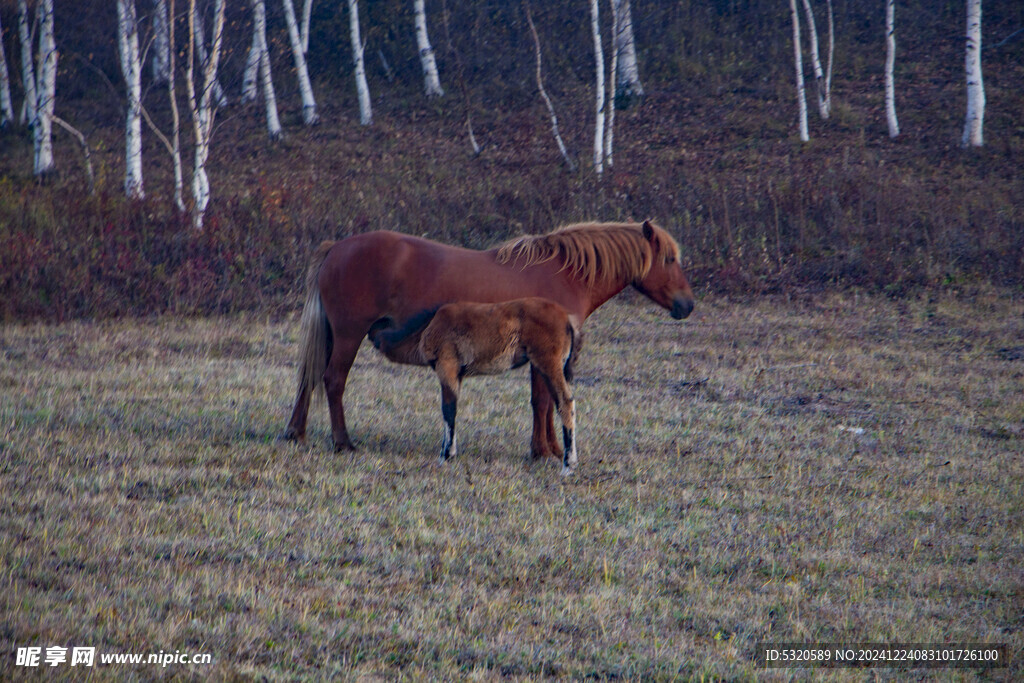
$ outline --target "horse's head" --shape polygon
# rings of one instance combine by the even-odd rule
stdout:
[[[645,220],[642,226],[642,235],[651,248],[651,264],[645,275],[633,283],[635,288],[654,302],[670,311],[673,318],[678,319],[686,318],[691,312],[694,306],[694,295],[679,263],[679,249],[677,244],[664,230]]]

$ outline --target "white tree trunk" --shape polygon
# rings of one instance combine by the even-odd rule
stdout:
[[[358,13],[358,0],[348,0],[350,27],[350,35],[353,54],[354,70],[360,110],[360,121],[362,125],[370,125],[372,121],[372,108],[370,95],[366,77],[364,59],[364,48],[360,36],[360,29]]]
[[[302,103],[302,112],[303,120],[306,125],[315,125],[319,120],[316,105],[308,72],[307,65],[292,0],[283,0],[286,22],[294,59],[299,84]]]
[[[197,52],[202,71],[205,71],[210,58],[206,45],[203,16],[195,2],[190,2],[191,8],[190,29],[194,25],[193,44]],[[214,106],[223,107],[228,104],[228,98],[218,78],[214,79],[212,85]],[[221,0],[217,0],[218,5]]]
[[[612,0],[615,30],[613,34],[613,48],[618,59],[618,66],[614,73],[615,83],[615,88],[620,98],[629,101],[644,96],[644,91],[639,76],[634,37],[630,0]]]
[[[414,0],[415,27],[417,44],[422,68],[424,75],[424,81],[425,93],[427,97],[444,96],[444,91],[441,86],[433,48],[430,42],[427,27],[425,7],[425,0]]]
[[[790,5],[793,29],[793,39],[799,121],[799,132],[801,141],[805,142],[809,141],[806,98],[804,82],[799,15],[795,0],[790,0]]]
[[[121,70],[125,81],[127,94],[126,130],[126,151],[125,192],[129,198],[142,198],[144,194],[142,162],[141,68],[135,0],[117,0],[118,26],[118,42]]]
[[[0,25],[0,129],[7,127],[14,118],[13,104],[10,87],[10,77],[7,63],[5,50],[3,46],[3,29]]]
[[[35,134],[35,165],[34,172],[37,177],[51,173],[55,168],[52,145],[52,119],[54,111],[57,62],[57,51],[54,36],[53,0],[40,0],[37,7],[40,30],[37,64],[37,98]]]
[[[242,88],[241,101],[246,104],[255,102],[258,96],[258,81],[260,66],[260,56],[258,29],[254,18],[253,27],[253,33],[251,43],[247,53],[245,65],[243,71]]]
[[[590,0],[591,25],[594,44],[595,66],[595,90],[596,94],[594,150],[593,158],[595,171],[599,176],[603,174],[604,162],[605,110],[606,103],[605,70],[603,48],[600,27],[598,0]]]
[[[212,44],[206,60],[200,59],[202,67],[202,82],[197,84],[195,74],[196,53],[198,48],[198,18],[194,0],[190,0],[189,27],[190,31],[189,54],[187,68],[187,90],[195,137],[192,190],[194,202],[193,211],[193,227],[198,230],[202,229],[204,216],[211,196],[206,164],[208,159],[215,112],[215,87],[220,57],[224,23],[225,0],[215,0],[215,15]]]
[[[282,128],[279,118],[274,87],[272,80],[268,47],[266,37],[266,17],[264,0],[253,0],[254,30],[258,59],[260,86],[262,90],[264,99],[269,137],[275,141],[282,138]]]
[[[25,103],[22,113],[22,123],[27,125],[34,126],[36,117],[36,108],[38,104],[35,67],[33,60],[34,51],[30,28],[29,12],[27,6],[26,0],[18,0],[18,21],[22,75],[25,94]]]
[[[180,117],[176,93],[176,72],[175,59],[176,51],[174,29],[174,22],[168,22],[168,40],[171,60],[169,64],[168,77],[168,92],[172,116],[172,141],[170,151],[172,159],[174,178],[174,202],[179,212],[184,212],[186,208],[183,195],[183,175],[180,148]],[[170,0],[170,16],[174,17],[174,6],[175,0]]]
[[[172,158],[174,177],[174,202],[179,212],[184,212],[182,169],[180,149],[180,119],[175,88],[175,81],[176,77],[174,23],[168,21],[167,28],[167,39],[169,50],[169,61],[167,67],[167,90],[169,97],[172,119],[171,139],[164,135],[152,120],[144,107],[140,108],[143,117],[159,141],[163,143]],[[174,5],[174,0],[167,0],[170,16],[175,16]],[[86,150],[84,136],[72,131],[79,139]]]
[[[825,78],[825,84],[826,102],[827,110],[831,113],[831,87],[833,72],[835,42],[833,5],[832,0],[827,0],[828,33],[829,43],[828,57]]]
[[[899,126],[896,112],[895,97],[894,67],[895,63],[895,31],[894,16],[895,0],[886,0],[886,48],[885,75],[885,106],[889,137],[894,138],[899,135]]]
[[[303,55],[308,57],[310,27],[311,23],[311,10],[313,0],[304,0],[303,6],[302,17],[300,27],[300,35]]]
[[[606,109],[607,113],[605,130],[604,153],[605,164],[610,168],[613,164],[613,153],[614,129],[617,92],[617,76],[621,50],[619,48],[620,27],[618,22],[619,16],[617,5],[618,0],[610,0],[611,10],[611,62],[609,72],[609,79],[606,84],[606,90],[611,91],[606,94]],[[628,10],[628,1],[626,5]]]
[[[982,0],[967,0],[967,34],[965,63],[967,87],[967,112],[962,141],[962,147],[983,146],[983,122],[985,106],[985,95],[982,74],[981,56],[982,42]]]
[[[154,83],[159,84],[167,83],[171,60],[169,36],[169,20],[166,0],[153,0],[153,16],[152,20],[153,42],[152,75]]]
[[[814,74],[819,112],[823,119],[828,119],[830,115],[830,108],[831,104],[829,88],[821,62],[819,52],[819,44],[815,18],[809,0],[802,0],[804,11],[807,18],[811,61]]]

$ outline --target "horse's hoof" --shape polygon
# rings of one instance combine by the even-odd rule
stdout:
[[[356,447],[350,442],[346,441],[341,443],[335,442],[334,447],[334,452],[337,453],[346,452],[353,453],[357,451]]]
[[[300,434],[290,428],[286,430],[286,431],[279,435],[277,440],[280,442],[293,442],[299,444],[305,443],[305,434]]]
[[[538,460],[550,457],[554,457],[561,460],[563,455],[560,450],[546,447],[540,448],[533,446],[531,448],[531,458],[534,460]]]
[[[574,472],[574,467],[564,466],[562,467],[561,474],[562,477],[567,477],[571,476]]]

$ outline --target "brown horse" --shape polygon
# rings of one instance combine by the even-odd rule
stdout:
[[[564,454],[562,475],[570,475],[577,462],[575,439],[574,401],[569,385],[577,348],[577,333],[566,310],[556,303],[536,296],[495,304],[453,303],[415,315],[402,329],[382,332],[373,337],[373,344],[385,354],[413,334],[420,334],[419,350],[423,361],[434,369],[440,382],[442,398],[442,414],[445,430],[440,456],[441,463],[457,453],[455,421],[462,379],[467,376],[502,373],[529,363],[543,378],[553,398],[563,425]]]
[[[308,293],[302,316],[302,335],[298,388],[294,408],[283,438],[304,441],[311,394],[322,381],[326,392],[335,450],[354,449],[345,424],[342,399],[349,372],[363,337],[402,327],[416,313],[452,302],[469,301],[491,303],[538,295],[564,306],[577,330],[593,311],[630,284],[679,320],[690,314],[694,304],[693,293],[680,267],[678,245],[663,229],[649,222],[576,224],[542,235],[521,237],[492,250],[478,251],[444,245],[429,240],[386,231],[361,234],[335,242],[323,242],[314,255],[307,280]],[[561,454],[554,433],[553,400],[542,376],[532,370],[533,433],[531,446],[534,457]],[[384,354],[394,362],[422,365],[418,334]]]

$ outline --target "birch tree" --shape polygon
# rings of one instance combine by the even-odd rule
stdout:
[[[35,173],[39,176],[52,172],[55,168],[52,145],[52,123],[55,105],[55,92],[58,55],[54,35],[54,23],[53,0],[40,0],[38,7],[40,34],[39,40],[37,97],[38,101],[37,111],[38,149]]]
[[[201,81],[196,80],[196,65],[199,39],[197,35],[199,19],[196,8],[196,0],[190,0],[189,25],[190,38],[187,65],[186,86],[194,133],[194,153],[192,191],[194,203],[193,210],[193,228],[202,230],[204,217],[211,195],[206,165],[209,155],[215,112],[214,103],[224,24],[225,0],[214,0],[214,22],[212,42],[205,60],[200,57]]]
[[[606,105],[605,78],[605,68],[600,23],[598,0],[590,0],[590,8],[592,35],[594,42],[595,68],[595,122],[594,153],[593,158],[595,171],[599,177],[603,174],[604,166],[605,109]]]
[[[303,55],[308,57],[310,27],[311,23],[311,18],[312,0],[304,0],[302,15],[300,26],[300,35]]]
[[[26,93],[26,115],[32,130],[34,154],[34,175],[42,178],[55,170],[52,143],[52,129],[55,99],[57,52],[54,36],[53,0],[38,0],[36,20],[39,28],[38,51],[34,51],[29,28],[28,10],[26,0],[19,0],[19,32],[21,37],[23,76]],[[37,53],[33,63],[33,52]]]
[[[264,0],[252,0],[254,20],[254,33],[258,58],[258,67],[260,90],[262,92],[265,106],[268,134],[272,140],[280,140],[283,134],[279,118],[275,92],[272,79],[268,47],[266,37],[266,13]]]
[[[258,81],[260,65],[259,32],[254,13],[253,28],[251,42],[247,54],[245,65],[243,71],[241,101],[246,104],[256,102],[258,95]]]
[[[3,38],[4,29],[0,25],[0,129],[6,128],[14,118],[12,97],[10,87],[10,77],[7,64]]]
[[[611,63],[606,88],[611,91],[606,94],[606,107],[607,113],[605,129],[604,154],[605,164],[610,168],[613,164],[613,152],[615,113],[616,108],[615,104],[618,100],[618,80],[617,76],[621,53],[618,38],[620,34],[619,17],[616,4],[618,0],[609,0],[611,7],[611,46]]]
[[[305,52],[296,19],[293,0],[283,0],[286,22],[296,70],[298,77],[302,106],[302,114],[305,125],[313,125],[318,122],[319,118],[306,63]]]
[[[801,45],[801,33],[799,15],[795,0],[790,0],[790,4],[793,32],[793,42],[797,92],[799,124],[799,133],[801,141],[805,142],[809,141],[807,111]]]
[[[885,75],[885,106],[889,137],[894,138],[899,135],[899,126],[896,112],[895,99],[894,67],[895,61],[895,25],[894,20],[895,0],[886,0],[886,48]]]
[[[827,73],[823,70],[819,53],[819,43],[815,17],[809,0],[801,0],[807,18],[810,53],[815,79],[816,90],[819,112],[822,118],[827,120],[830,116],[831,106],[831,84],[832,66],[834,51],[834,25],[831,0],[827,4],[829,40],[829,49]]]
[[[171,48],[169,38],[169,21],[167,5],[167,0],[153,0],[152,29],[153,34],[152,47],[153,52],[152,61],[152,76],[154,84],[164,84],[168,81],[171,58]]]
[[[551,120],[553,136],[563,158],[571,171],[575,171],[577,167],[569,155],[563,140],[560,134],[558,121],[553,104],[544,87],[542,75],[542,53],[538,34],[532,16],[528,2],[524,0],[523,5],[528,25],[534,42],[536,61],[536,78],[539,91],[547,107]]]
[[[194,49],[198,57],[201,71],[205,71],[208,63],[211,58],[207,50],[203,17],[199,7],[195,2],[190,0],[190,16],[189,23],[192,42],[189,50]],[[217,76],[212,83],[214,106],[221,107],[228,105],[228,98]],[[215,0],[215,7],[220,4],[220,0]],[[217,70],[213,69],[215,74]]]
[[[985,106],[985,95],[982,74],[981,56],[982,42],[982,0],[967,0],[967,28],[965,62],[967,90],[967,109],[965,125],[961,143],[963,147],[973,146],[978,147],[983,146],[983,122]]]
[[[168,25],[168,39],[170,60],[169,64],[167,84],[170,105],[172,116],[172,136],[170,141],[165,141],[172,160],[174,180],[174,203],[179,212],[185,212],[185,207],[183,192],[183,177],[180,146],[180,118],[176,90],[176,60],[174,22],[170,21]],[[174,17],[174,10],[175,0],[168,0],[170,4],[170,17]]]
[[[144,194],[142,164],[141,95],[141,66],[138,36],[138,24],[135,5],[135,0],[117,0],[118,26],[118,44],[121,69],[127,89],[126,136],[126,153],[125,192],[129,198],[142,198]]]
[[[172,160],[174,183],[173,202],[180,213],[186,210],[183,195],[183,178],[180,148],[180,117],[176,93],[176,71],[174,22],[168,22],[167,27],[168,57],[166,84],[172,118],[170,139],[157,127],[144,106],[141,107],[141,113],[153,133],[166,148]],[[169,7],[169,16],[174,17],[174,0],[166,0]]]
[[[34,126],[36,118],[36,109],[38,105],[35,65],[33,59],[34,49],[31,35],[29,13],[26,0],[18,0],[18,23],[22,78],[24,90],[24,103],[21,122],[30,126]]]
[[[427,27],[425,7],[425,0],[413,0],[414,9],[416,37],[422,69],[424,74],[424,85],[426,97],[443,96],[444,92],[441,86],[433,48],[430,42]]]
[[[364,48],[360,36],[360,28],[358,12],[358,0],[347,0],[349,9],[350,29],[350,35],[353,55],[354,71],[360,110],[360,124],[369,126],[372,122],[372,108],[370,95],[366,77],[364,59]]]
[[[636,54],[631,7],[630,0],[611,0],[613,19],[613,59],[617,61],[617,67],[613,70],[615,81],[616,101],[627,103],[644,95],[644,91],[640,80]]]

